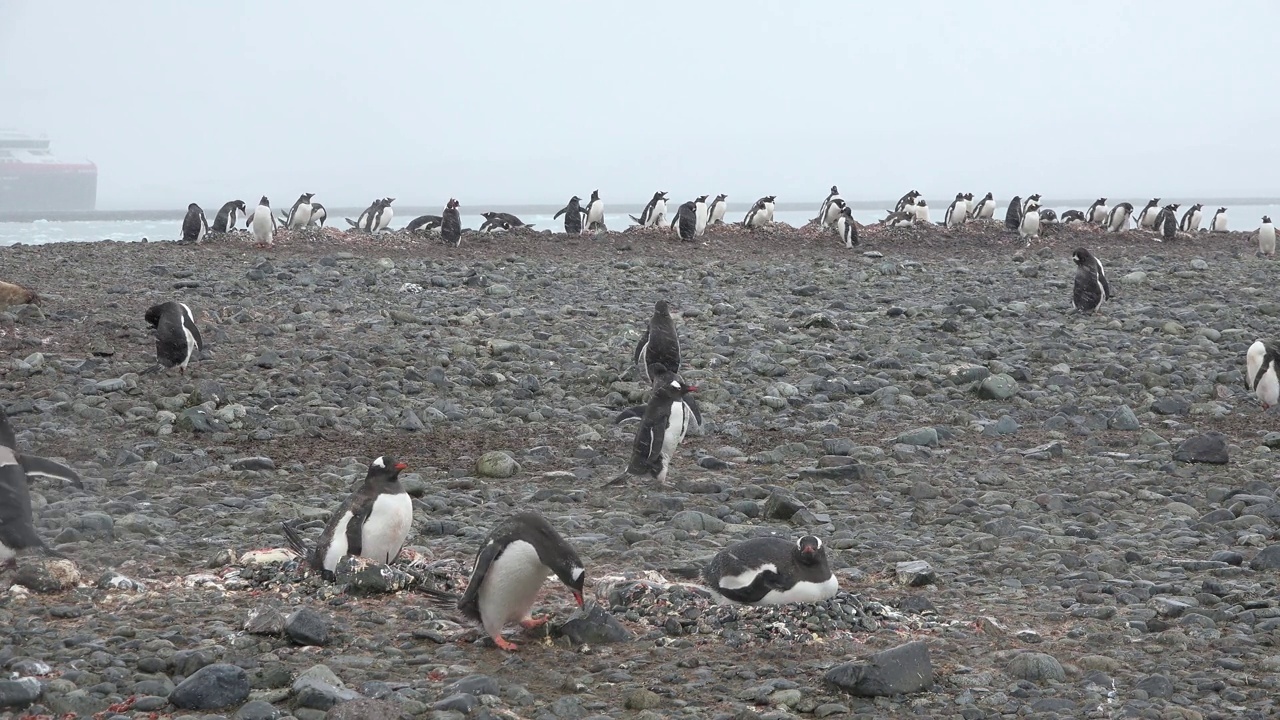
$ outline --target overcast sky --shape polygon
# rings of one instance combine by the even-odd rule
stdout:
[[[99,208],[216,207],[231,197],[288,205],[304,190],[330,206],[361,205],[386,194],[408,205],[435,205],[454,195],[473,210],[477,204],[559,202],[599,187],[606,201],[643,202],[658,188],[678,198],[723,191],[739,202],[774,193],[783,201],[820,200],[834,182],[848,199],[893,199],[912,187],[941,200],[959,191],[1075,197],[1280,196],[1280,4],[1270,0],[1228,2],[934,2],[887,3],[724,0],[627,3],[507,0],[477,2],[221,1],[217,2],[0,0],[0,125],[50,135],[56,155],[99,164]]]

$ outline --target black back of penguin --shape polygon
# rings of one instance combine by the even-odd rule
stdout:
[[[169,301],[149,307],[144,314],[145,321],[155,329],[157,361],[166,368],[181,365],[203,348],[203,341],[190,310],[184,304],[173,301]],[[195,345],[189,348],[193,340]]]
[[[456,247],[461,245],[461,220],[458,200],[451,198],[441,216],[441,233],[443,241]]]
[[[35,530],[28,480],[16,453],[16,436],[4,411],[0,408],[0,564],[20,552],[35,548],[44,548],[44,544]]]
[[[754,605],[763,601],[812,601],[834,594],[839,585],[832,581],[833,575],[820,539],[814,536],[805,536],[796,541],[781,537],[754,538],[734,544],[717,554],[703,570],[703,578],[714,591],[731,601]],[[789,597],[787,593],[802,583],[811,586]]]
[[[681,364],[681,352],[677,332],[668,301],[657,301],[646,332],[641,339],[641,344],[637,347],[636,360],[643,361],[650,377],[655,375],[653,368],[655,363],[672,372],[679,372]],[[643,352],[644,357],[638,357]]]
[[[695,237],[697,229],[697,205],[695,201],[689,201],[680,205],[677,211],[676,219],[677,235],[682,240],[690,240]]]
[[[673,406],[681,403],[683,415],[685,394],[696,391],[696,386],[687,385],[679,376],[662,366],[655,365],[650,368],[654,375],[652,394],[647,404],[634,440],[632,453],[627,470],[629,475],[659,477],[664,470],[662,455],[666,432],[671,422]],[[666,448],[668,456],[674,452],[675,448]]]
[[[1022,221],[1022,202],[1020,196],[1014,196],[1010,201],[1006,214],[1005,221],[1005,228],[1011,230],[1018,230]]]
[[[203,211],[197,203],[190,203],[182,225],[182,238],[184,242],[194,242],[199,240],[204,233],[208,231],[208,225]]]

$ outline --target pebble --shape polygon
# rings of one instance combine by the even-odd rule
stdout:
[[[247,674],[242,668],[230,664],[216,663],[207,665],[196,670],[175,687],[169,696],[169,702],[178,708],[193,710],[213,710],[237,706],[249,698],[250,684]]]

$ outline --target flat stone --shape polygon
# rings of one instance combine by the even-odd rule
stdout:
[[[1035,652],[1023,652],[1013,657],[1006,668],[1007,673],[1016,678],[1038,683],[1046,680],[1060,682],[1065,681],[1066,677],[1065,672],[1060,662],[1052,656],[1045,653]]]
[[[238,666],[222,663],[215,663],[200,668],[177,685],[169,696],[169,700],[175,707],[191,710],[213,710],[235,706],[244,702],[248,697],[251,689],[249,679],[246,672]]]
[[[824,681],[828,687],[854,695],[867,697],[900,695],[919,692],[929,689],[933,683],[933,674],[928,647],[924,641],[915,641],[873,654],[865,663],[843,663],[832,668],[824,675]]]
[[[910,587],[917,587],[929,584],[936,580],[936,573],[930,564],[922,559],[896,563],[895,572],[897,580],[900,584]]]
[[[285,621],[284,630],[291,640],[300,645],[309,646],[325,646],[329,640],[329,621],[319,613],[309,608],[304,607],[290,614]]]
[[[1181,442],[1173,455],[1173,459],[1180,462],[1195,463],[1223,464],[1229,463],[1227,439],[1222,433],[1212,432],[1191,437]]]

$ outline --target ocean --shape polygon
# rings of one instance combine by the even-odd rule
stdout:
[[[154,219],[100,220],[37,220],[33,222],[0,222],[0,246],[65,242],[124,241],[172,241],[180,238],[181,214],[174,218],[174,211],[156,211]],[[1228,205],[1229,228],[1234,231],[1256,230],[1265,214],[1280,222],[1280,199],[1274,204]],[[524,222],[535,224],[536,229],[563,232],[563,219],[553,220],[557,208],[547,206],[510,208],[494,205],[493,210],[515,212]],[[886,207],[892,207],[894,200],[881,203],[854,203],[853,215],[861,224],[872,224],[884,218]],[[808,209],[780,209],[775,212],[775,221],[799,227],[804,225],[817,214],[818,202]],[[439,214],[440,209],[406,208],[398,211],[391,228],[403,228],[415,216],[426,213]],[[626,213],[607,213],[606,222],[609,230],[620,231],[634,224]],[[343,217],[356,217],[360,209],[333,209],[327,225],[346,229]],[[749,206],[731,203],[725,220],[740,223]],[[463,227],[477,229],[484,220],[480,215],[463,214]],[[938,224],[944,219],[946,204],[930,207],[930,220]],[[1060,214],[1069,209],[1086,210],[1089,203],[1049,206]],[[1206,227],[1214,211],[1222,205],[1206,203],[1202,227]],[[1002,220],[1008,201],[999,202],[996,217]],[[638,204],[627,211],[638,215],[644,204]],[[676,203],[668,203],[668,219],[675,212]],[[1145,201],[1131,201],[1139,211]],[[213,221],[212,212],[206,209],[209,222]],[[136,217],[147,213],[130,213]]]

